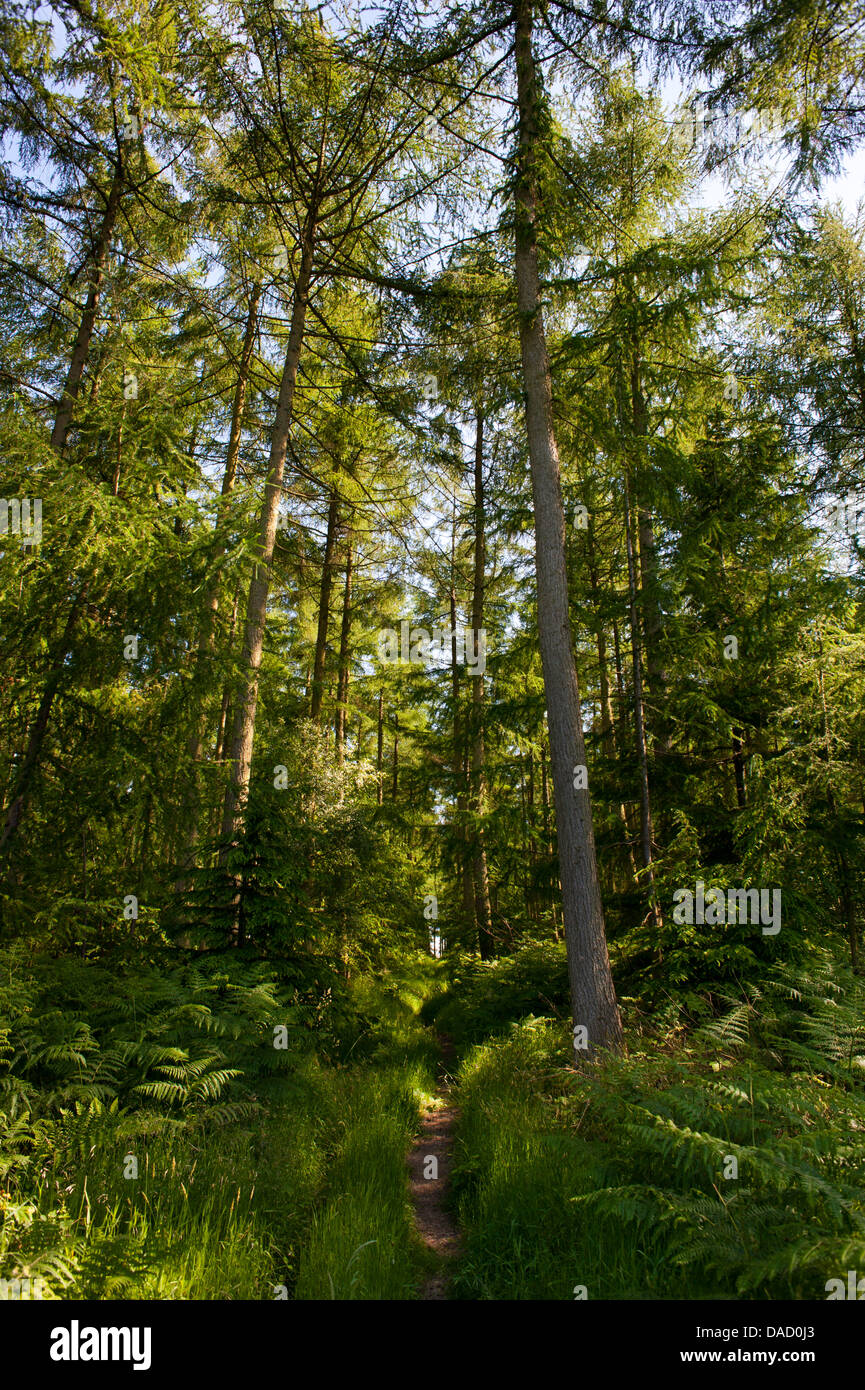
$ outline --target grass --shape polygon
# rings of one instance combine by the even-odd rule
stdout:
[[[419,1097],[430,1082],[424,1067],[405,1069],[393,1064],[360,1072],[351,1077],[343,1095],[344,1133],[328,1171],[328,1199],[313,1219],[310,1237],[301,1259],[297,1287],[297,1299],[375,1300],[413,1298],[424,1267],[415,1239],[408,1193],[405,1153],[417,1126]]]
[[[421,959],[393,973],[357,974],[340,1005],[340,1032],[317,1033],[297,1015],[285,1051],[273,1048],[273,1022],[291,1016],[276,990],[242,962],[230,980],[221,964],[196,965],[193,979],[152,969],[104,989],[105,974],[68,961],[47,964],[45,986],[16,970],[0,980],[0,1092],[0,1278],[43,1279],[45,1296],[57,1298],[412,1300],[433,1263],[414,1232],[404,1157],[435,1087],[436,1041],[422,1017],[460,1021],[464,1046],[454,1099],[461,1109],[452,1195],[466,1239],[451,1293],[463,1299],[616,1299],[823,1299],[828,1281],[865,1268],[865,985],[827,953],[814,953],[810,971],[778,972],[720,1010],[717,996],[685,1020],[680,1009],[630,1027],[628,1055],[575,1070],[567,1020],[524,1015],[527,998],[553,999],[559,961],[532,948],[506,967],[469,971],[443,995],[438,963]]]
[[[828,1280],[865,1265],[865,1155],[857,1137],[865,1125],[862,1059],[850,1066],[845,1027],[828,1036],[803,1014],[797,1001],[798,1026],[784,1020],[788,1040],[748,1041],[719,1027],[686,1037],[631,1037],[630,1055],[577,1071],[570,1065],[568,1027],[549,1019],[530,1019],[512,1024],[510,1034],[472,1047],[461,1062],[457,1100],[463,1110],[457,1140],[455,1191],[466,1241],[454,1288],[457,1297],[472,1299],[570,1299],[580,1296],[605,1299],[825,1299]],[[858,1009],[859,984],[847,980],[851,1017]],[[833,1011],[841,1017],[844,1005],[840,994]]]
[[[342,1135],[327,1172],[327,1200],[316,1212],[301,1262],[297,1285],[297,1299],[374,1300],[402,1300],[414,1298],[429,1261],[415,1234],[409,1200],[406,1152],[418,1127],[420,1107],[430,1101],[435,1085],[436,1044],[431,1034],[418,1023],[417,1012],[434,980],[434,972],[426,967],[409,977],[389,980],[382,984],[368,977],[357,983],[359,1004],[376,1022],[367,1037],[370,1065],[345,1074],[341,1099]]]
[[[329,1142],[335,1139],[338,1097],[333,1094],[329,1117],[326,1097],[336,1089],[336,1078],[307,1059],[298,1060],[309,1072],[306,1098],[309,1109],[299,1111],[286,1099],[266,1106],[254,1125],[186,1126],[150,1114],[131,1117],[93,1107],[65,1117],[45,1131],[45,1146],[28,1155],[27,1173],[18,1172],[0,1193],[4,1217],[0,1247],[3,1273],[44,1277],[48,1297],[163,1299],[259,1299],[272,1297],[275,1284],[293,1285],[300,1249],[323,1186]]]
[[[249,1078],[236,1100],[220,1095],[191,1114],[151,1099],[134,1107],[122,1100],[78,1099],[67,1083],[62,1093],[8,1076],[5,1112],[0,1119],[0,1277],[42,1279],[47,1298],[244,1300],[280,1297],[356,1299],[413,1298],[425,1264],[413,1233],[404,1156],[434,1082],[435,1042],[416,1017],[433,977],[423,962],[419,971],[382,982],[359,976],[353,987],[355,1035],[331,1060],[297,1048],[276,1055],[280,1067]]]
[[[492,1300],[571,1299],[580,1285],[593,1297],[665,1297],[667,1280],[658,1270],[658,1241],[635,1241],[619,1221],[589,1221],[573,1203],[573,1198],[606,1184],[604,1147],[581,1138],[579,1124],[564,1120],[554,1098],[568,1086],[563,1066],[568,1060],[556,1027],[546,1020],[534,1020],[514,1027],[510,1037],[474,1047],[460,1066],[458,1100],[462,1110],[457,1142],[454,1188],[467,1245],[453,1284],[455,1297]]]

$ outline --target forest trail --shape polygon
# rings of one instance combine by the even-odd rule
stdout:
[[[458,1108],[450,1104],[450,1066],[455,1052],[449,1038],[441,1036],[442,1056],[438,1085],[434,1101],[423,1111],[421,1132],[409,1153],[410,1187],[417,1231],[426,1247],[437,1256],[439,1267],[424,1283],[420,1296],[422,1301],[447,1299],[453,1261],[461,1246],[461,1236],[458,1225],[446,1206],[453,1155],[453,1140]]]

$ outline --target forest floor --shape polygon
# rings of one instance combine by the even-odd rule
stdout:
[[[447,1205],[457,1109],[451,1102],[451,1065],[455,1050],[449,1038],[440,1035],[442,1054],[437,1091],[433,1101],[423,1110],[420,1134],[409,1152],[410,1188],[417,1230],[425,1247],[437,1257],[437,1269],[425,1282],[419,1297],[424,1301],[446,1300],[454,1261],[461,1247],[460,1230]],[[435,1159],[431,1174],[429,1159]]]

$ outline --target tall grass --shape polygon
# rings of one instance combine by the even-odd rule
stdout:
[[[466,1248],[454,1281],[455,1297],[492,1300],[571,1299],[582,1285],[590,1297],[650,1298],[686,1295],[661,1259],[663,1242],[659,1236],[639,1239],[621,1221],[586,1218],[572,1199],[605,1185],[609,1176],[604,1147],[581,1136],[579,1114],[572,1113],[573,1090],[565,1073],[567,1037],[548,1020],[532,1020],[514,1026],[510,1037],[474,1047],[460,1067],[458,1100],[462,1111],[457,1141],[454,1187]]]
[[[415,974],[382,982],[358,977],[345,1015],[350,1025],[331,1058],[312,1053],[313,1038],[295,1028],[286,1051],[273,1050],[270,1024],[285,1017],[285,1008],[255,985],[236,989],[240,1021],[195,999],[194,1013],[210,1030],[234,1040],[231,1072],[224,1054],[211,1048],[203,1071],[186,1036],[189,1013],[181,982],[149,976],[145,983],[159,1006],[170,989],[172,1015],[152,1011],[161,1031],[157,1051],[140,1023],[126,1024],[127,1011],[102,1004],[103,1016],[85,1007],[91,976],[75,966],[75,1008],[54,1005],[47,1042],[39,1031],[39,998],[8,991],[7,1022],[0,1029],[0,1092],[0,1277],[41,1279],[48,1298],[225,1299],[412,1297],[420,1268],[408,1204],[405,1152],[418,1121],[419,1107],[433,1086],[435,1045],[415,1016],[432,982],[423,961]],[[244,1021],[253,1004],[263,1015],[254,1030]],[[199,1095],[200,1077],[219,1079]]]
[[[43,1276],[47,1297],[196,1300],[272,1298],[277,1285],[293,1286],[302,1244],[323,1186],[329,1150],[336,1143],[339,1075],[299,1057],[298,1068],[312,1074],[306,1087],[293,1086],[294,1098],[273,1102],[256,1114],[255,1124],[186,1125],[158,1115],[128,1116],[91,1104],[45,1128],[43,1145],[30,1151],[26,1170],[10,1173],[0,1192],[3,1220],[0,1258],[5,1276]]]
[[[865,1152],[857,1139],[865,1127],[863,985],[828,959],[816,962],[813,979],[768,983],[765,996],[734,1004],[727,1015],[687,1037],[632,1036],[630,1055],[574,1070],[566,1025],[542,1018],[512,1024],[510,1035],[473,1047],[461,1063],[455,1188],[467,1243],[454,1291],[465,1299],[562,1299],[580,1296],[610,1299],[825,1299],[827,1281],[865,1264]]]
[[[429,1261],[415,1234],[409,1198],[406,1152],[418,1125],[420,1107],[430,1099],[435,1085],[436,1045],[431,1035],[418,1024],[417,1012],[435,976],[429,969],[384,985],[367,978],[358,989],[371,1016],[378,1021],[367,1045],[371,1048],[370,1066],[344,1075],[341,1099],[343,1134],[327,1173],[327,1201],[314,1215],[310,1238],[302,1256],[297,1285],[297,1299],[401,1300],[414,1298]]]
[[[328,1200],[314,1216],[310,1238],[301,1257],[296,1298],[351,1300],[406,1299],[414,1297],[425,1265],[413,1232],[405,1154],[417,1125],[419,1103],[430,1084],[429,1072],[423,1065],[406,1068],[393,1065],[363,1071],[349,1077],[343,1092],[344,1134],[327,1174]]]

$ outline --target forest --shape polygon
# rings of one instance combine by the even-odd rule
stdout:
[[[865,25],[855,0],[199,0],[4,0],[0,24],[0,1301],[831,1301],[865,1298]]]

